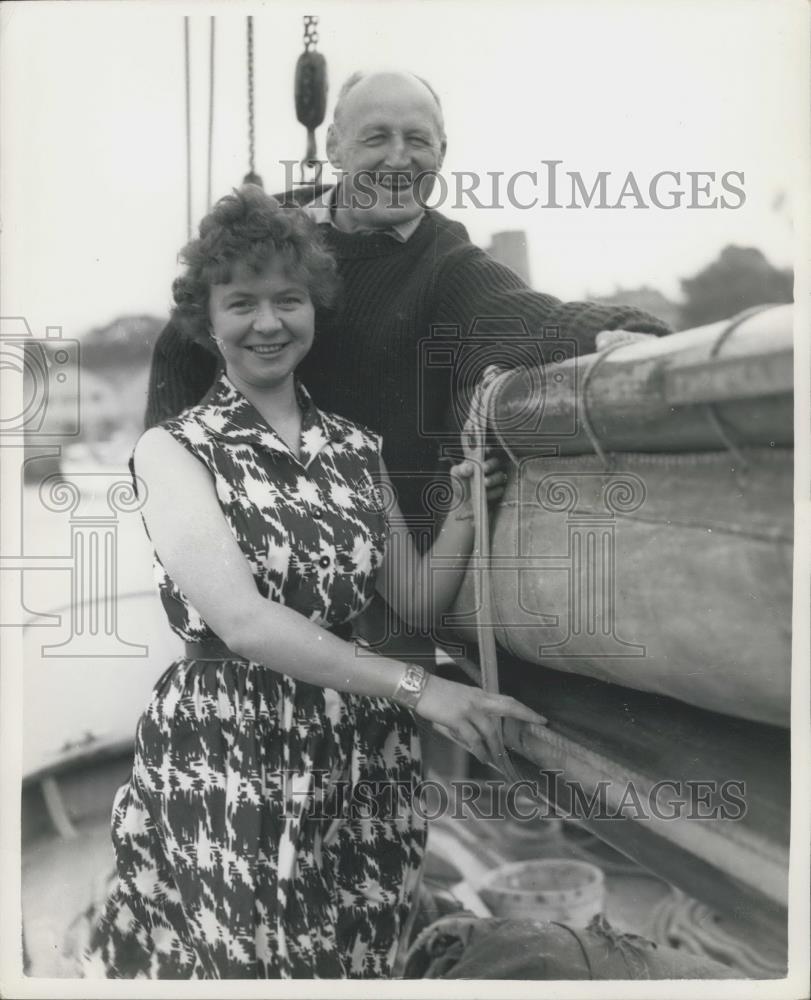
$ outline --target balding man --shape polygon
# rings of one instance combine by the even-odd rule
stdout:
[[[337,259],[344,292],[336,309],[317,316],[315,345],[297,372],[319,406],[364,424],[383,435],[383,453],[404,513],[413,526],[430,514],[426,479],[437,471],[437,433],[447,421],[460,353],[446,352],[446,362],[423,365],[424,346],[437,328],[459,329],[462,340],[475,329],[479,360],[516,363],[515,339],[503,335],[523,322],[532,339],[554,330],[558,337],[573,341],[580,353],[592,353],[600,331],[621,329],[659,335],[670,332],[662,322],[638,309],[585,303],[565,303],[529,288],[517,275],[471,243],[463,226],[424,206],[445,155],[446,137],[440,101],[427,83],[410,73],[353,74],[341,90],[326,143],[330,162],[340,173],[339,185],[318,190],[301,189],[288,196],[306,207],[323,226],[325,241]],[[170,324],[155,345],[146,423],[150,425],[199,401],[213,380],[218,359],[201,347],[188,343]]]

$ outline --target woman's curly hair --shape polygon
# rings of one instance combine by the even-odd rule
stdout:
[[[209,330],[209,294],[212,285],[231,282],[235,264],[242,263],[258,275],[273,259],[282,258],[288,273],[306,287],[315,307],[327,307],[333,303],[338,287],[336,262],[324,246],[315,223],[301,208],[284,206],[257,186],[249,184],[220,199],[200,223],[198,237],[187,244],[180,252],[179,259],[185,266],[184,272],[172,282],[174,304],[171,318],[186,336],[211,349]]]

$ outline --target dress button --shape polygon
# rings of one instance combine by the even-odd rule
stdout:
[[[318,560],[318,565],[322,568],[327,568],[330,564],[331,561],[329,556],[324,555]]]

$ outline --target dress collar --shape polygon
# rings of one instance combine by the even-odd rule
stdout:
[[[235,387],[226,374],[222,372],[203,401],[194,410],[196,416],[211,432],[230,443],[250,444],[286,455],[306,468],[317,454],[328,444],[342,442],[346,436],[343,428],[333,416],[318,409],[304,386],[297,379],[295,383],[296,395],[302,414],[300,454],[297,459],[284,441],[241,391]]]

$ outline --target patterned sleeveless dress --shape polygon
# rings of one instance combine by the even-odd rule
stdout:
[[[350,695],[313,686],[251,661],[183,658],[172,664],[158,682],[138,726],[132,778],[117,792],[111,821],[117,876],[83,957],[85,976],[171,978],[388,978],[419,876],[425,843],[425,823],[413,809],[411,794],[421,778],[420,748],[414,715],[391,700]],[[161,425],[209,469],[224,514],[248,562],[262,597],[285,604],[324,628],[344,627],[369,604],[385,549],[387,522],[373,483],[380,456],[380,439],[354,423],[316,409],[303,387],[296,386],[304,416],[298,459],[223,374],[202,403]],[[171,628],[187,642],[213,641],[217,638],[166,573],[156,553],[155,566],[161,597]]]

